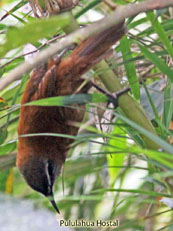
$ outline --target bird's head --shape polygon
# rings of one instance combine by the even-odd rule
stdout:
[[[47,197],[57,212],[59,213],[59,210],[56,204],[54,199],[53,188],[54,183],[61,170],[62,164],[60,164],[56,161],[45,158],[39,157],[39,159],[37,155],[37,157],[32,156],[34,157],[29,158],[25,163],[19,166],[18,164],[18,166],[21,173],[28,184],[31,188],[41,193]]]

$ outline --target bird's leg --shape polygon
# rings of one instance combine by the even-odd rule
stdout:
[[[103,89],[94,83],[92,81],[92,86],[94,87],[99,91],[107,96],[109,100],[109,103],[112,103],[114,105],[114,109],[116,109],[118,106],[118,98],[123,94],[131,90],[129,89],[131,88],[125,88],[112,94],[107,91],[108,90]]]

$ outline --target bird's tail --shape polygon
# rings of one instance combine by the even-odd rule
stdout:
[[[51,58],[47,63],[40,66],[35,69],[31,75],[25,91],[24,95],[22,99],[22,103],[24,103],[43,98],[47,97],[51,97],[61,95],[67,95],[75,93],[83,81],[81,78],[81,76],[110,53],[110,49],[112,45],[116,43],[126,32],[126,28],[123,23],[117,25],[97,34],[94,36],[87,39],[74,49],[72,53],[66,58],[57,63]],[[88,83],[81,92],[85,93],[90,87]]]
[[[126,32],[126,27],[124,26],[124,22],[120,24],[119,24],[99,33],[92,37],[87,39],[76,48],[74,50],[70,56],[62,61],[58,66],[57,68],[57,72],[59,76],[63,76],[63,79],[65,76],[69,76],[69,72],[71,76],[75,76],[75,78],[79,77],[87,71],[93,66],[104,58],[107,52],[108,52],[112,45],[114,45]]]

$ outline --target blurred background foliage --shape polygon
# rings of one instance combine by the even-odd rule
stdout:
[[[124,116],[121,110],[114,111],[109,105],[89,103],[87,105],[86,116],[78,136],[70,149],[63,171],[55,185],[55,197],[64,219],[83,219],[87,220],[102,219],[111,220],[120,219],[120,227],[115,230],[126,230],[124,231],[139,230],[155,231],[164,230],[173,230],[172,196],[173,192],[173,150],[172,146],[173,140],[173,49],[172,45],[173,39],[173,8],[169,8],[141,14],[126,20],[128,32],[114,48],[115,52],[107,61],[114,72],[125,86],[129,83],[132,89],[131,94],[135,101],[139,102],[145,110],[157,133],[158,137],[148,132]],[[26,44],[31,42],[34,47],[35,53],[58,40],[63,33],[63,28],[70,23],[67,16],[60,16],[36,21],[26,1],[4,0],[0,2],[0,78],[20,64],[27,58]],[[26,74],[21,80],[15,82],[0,92],[0,191],[13,197],[30,198],[34,200],[37,207],[44,206],[51,210],[51,206],[45,198],[28,187],[16,167],[14,167],[15,156],[17,152],[17,126],[18,122],[21,97],[30,74]],[[134,2],[131,0],[119,0],[109,1],[93,0],[89,1],[81,0],[82,7],[78,6],[72,11],[74,16],[80,25],[86,25],[103,17],[112,11],[112,4],[122,5]],[[143,133],[160,146],[160,150],[151,150],[147,149],[139,133]],[[106,111],[100,119],[96,114],[97,110]],[[87,75],[96,77],[99,73],[90,70]]]

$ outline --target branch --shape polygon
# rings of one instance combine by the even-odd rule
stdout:
[[[102,32],[110,27],[114,26],[124,21],[124,19],[134,16],[140,13],[150,11],[155,9],[159,9],[171,6],[173,6],[173,0],[149,0],[133,4],[129,4],[125,6],[119,6],[116,10],[115,12],[101,20],[97,21],[97,22],[84,28],[78,30],[74,32],[68,36],[64,39],[52,46],[43,50],[34,58],[33,59],[31,63],[26,62],[20,65],[14,69],[5,76],[5,78],[0,79],[0,90],[2,90],[11,83],[16,80],[20,79],[26,73],[42,63],[46,62],[48,59],[61,51],[65,48],[70,46],[75,43],[80,43],[89,37],[92,36],[97,33]]]

